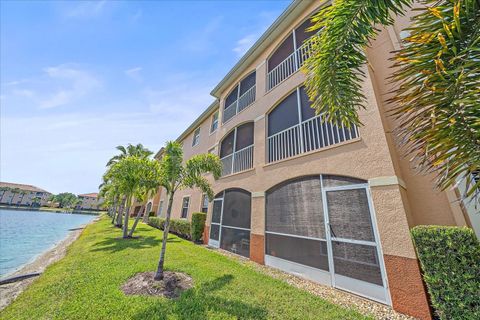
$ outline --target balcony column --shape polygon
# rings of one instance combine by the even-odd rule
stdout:
[[[252,192],[251,224],[250,243],[250,259],[260,264],[264,264],[265,250],[265,192]]]
[[[267,75],[267,61],[265,60],[259,64],[256,68],[256,100],[257,100],[267,91],[266,87]]]
[[[254,151],[253,168],[259,168],[266,164],[266,151],[265,147],[266,141],[265,133],[266,127],[266,116],[262,115],[255,119],[254,120],[254,148],[253,153]]]

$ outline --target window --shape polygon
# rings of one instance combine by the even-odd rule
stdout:
[[[223,166],[222,175],[227,175],[249,169],[253,167],[253,154],[254,132],[254,126],[253,122],[250,122],[237,127],[226,136],[222,141],[220,145],[220,156]]]
[[[325,121],[324,114],[316,115],[311,105],[304,87],[298,87],[298,88],[280,102],[268,115],[268,136],[267,140],[268,162],[272,162],[277,161],[304,153],[323,148],[349,140],[357,138],[359,135],[357,127],[353,125],[349,128],[342,125],[337,125]]]
[[[190,198],[188,197],[184,197],[183,200],[182,205],[181,218],[182,218],[186,219],[188,215],[189,202]]]
[[[162,214],[164,201],[162,201],[164,200],[160,201],[158,211],[158,216],[161,216]]]
[[[208,208],[209,202],[208,198],[206,194],[205,193],[202,197],[201,212],[206,213],[208,212]]]
[[[311,41],[306,41],[316,32],[312,31],[308,31],[310,24],[310,17],[301,25],[292,31],[288,36],[269,58],[267,62],[267,91],[269,91],[287,78],[296,71],[300,69],[304,62],[309,57],[310,49],[312,44]]]
[[[218,122],[219,112],[217,111],[213,114],[211,124],[210,133],[212,133],[216,131],[218,127]]]
[[[198,144],[200,140],[200,127],[195,130],[192,142],[192,146],[194,146],[198,145]]]
[[[257,72],[253,71],[236,85],[226,98],[224,103],[223,120],[222,118],[223,124],[230,119],[238,113],[249,106],[255,101],[256,93],[256,73]]]

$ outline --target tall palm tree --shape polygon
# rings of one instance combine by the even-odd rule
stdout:
[[[160,184],[167,191],[168,203],[166,217],[164,226],[162,246],[159,260],[156,272],[154,278],[156,280],[162,280],[164,275],[164,263],[171,213],[175,192],[182,188],[198,188],[212,200],[213,198],[213,191],[209,182],[203,175],[206,173],[213,173],[214,179],[218,179],[221,174],[222,165],[218,156],[211,154],[201,154],[193,156],[183,164],[183,152],[181,144],[177,142],[167,142],[160,164],[161,173]]]
[[[404,40],[402,48],[395,54],[395,71],[392,78],[398,84],[394,97],[389,101],[397,103],[393,116],[399,120],[399,127],[396,132],[401,137],[400,142],[424,172],[436,173],[437,186],[442,189],[452,186],[461,178],[467,182],[467,190],[463,197],[480,195],[480,182],[472,178],[480,168],[480,2],[476,0],[422,0],[423,7],[414,9],[417,14],[412,20],[412,26],[407,30],[411,35]],[[321,30],[314,38],[311,54],[304,66],[307,92],[317,113],[325,113],[329,121],[342,123],[348,126],[352,124],[361,125],[357,111],[365,106],[365,98],[361,91],[361,84],[365,76],[362,68],[366,63],[365,48],[379,31],[378,25],[393,25],[395,15],[402,15],[412,4],[414,0],[339,0],[320,11],[312,18],[313,30]]]
[[[159,164],[157,161],[146,158],[140,158],[136,156],[127,156],[112,165],[106,174],[108,178],[124,197],[126,201],[126,213],[124,214],[123,231],[123,238],[128,238],[128,228],[129,210],[133,197],[142,189],[153,189],[151,185],[155,184],[158,188],[158,183],[160,176],[160,169]]]
[[[116,149],[120,151],[120,154],[118,155],[113,156],[107,163],[108,167],[116,163],[122,159],[128,156],[135,156],[141,158],[147,158],[149,157],[154,153],[147,148],[146,148],[140,143],[136,145],[128,144],[127,147],[121,146],[117,146]]]
[[[125,147],[126,146],[117,146],[116,149],[121,153],[114,156],[107,162],[107,167],[110,167],[121,160],[129,156],[133,156],[141,158],[148,158],[154,153],[147,148],[146,148],[140,143],[135,145],[129,144]],[[126,208],[127,200],[124,196],[123,198],[118,197],[116,203],[119,203],[118,206],[115,206],[118,211],[116,215],[116,226],[121,227],[122,225],[122,215],[130,209],[127,206]],[[112,219],[112,224],[114,220],[115,222],[115,219]]]

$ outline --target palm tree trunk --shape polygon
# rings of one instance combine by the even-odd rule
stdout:
[[[126,205],[126,199],[124,196],[123,202],[122,202],[118,211],[116,225],[117,227],[121,227],[122,225],[122,215]]]
[[[143,204],[138,212],[133,225],[131,230],[130,231],[128,237],[132,237],[132,236],[139,221],[141,216],[142,211],[146,208],[145,204]],[[145,216],[145,213],[144,214]]]
[[[173,201],[174,193],[172,192],[169,196],[169,198],[166,217],[164,224],[163,236],[161,252],[159,261],[154,279],[158,281],[163,279],[164,275],[164,264],[166,248],[168,236],[170,220],[171,212]]]
[[[128,228],[129,214],[131,203],[131,195],[127,196],[127,203],[125,211],[124,221],[123,226],[123,237],[124,239],[128,238]]]
[[[116,215],[117,211],[117,197],[115,197],[114,200],[112,208],[112,219],[111,223],[114,224],[115,222]]]
[[[3,198],[6,192],[7,191],[3,191],[2,196],[0,198],[0,204],[3,200]]]

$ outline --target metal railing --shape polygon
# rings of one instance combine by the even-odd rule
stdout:
[[[236,151],[229,155],[224,157],[221,159],[222,165],[222,176],[228,175],[239,172],[247,170],[253,167],[253,158],[254,144],[246,147],[240,150]]]
[[[255,101],[256,97],[256,85],[254,85],[250,88],[244,93],[234,102],[224,109],[222,122],[224,123],[226,122],[238,113],[240,112],[249,106]]]
[[[359,137],[358,128],[352,125],[349,129],[342,125],[335,125],[324,121],[324,115],[319,115],[279,132],[267,138],[268,162],[273,162],[288,158],[303,153],[323,148]]]
[[[315,37],[312,37],[305,42],[297,49],[278,65],[271,70],[271,71],[267,73],[267,91],[269,91],[278,85],[298,70],[301,69],[300,68],[308,58],[310,54],[313,44]]]

